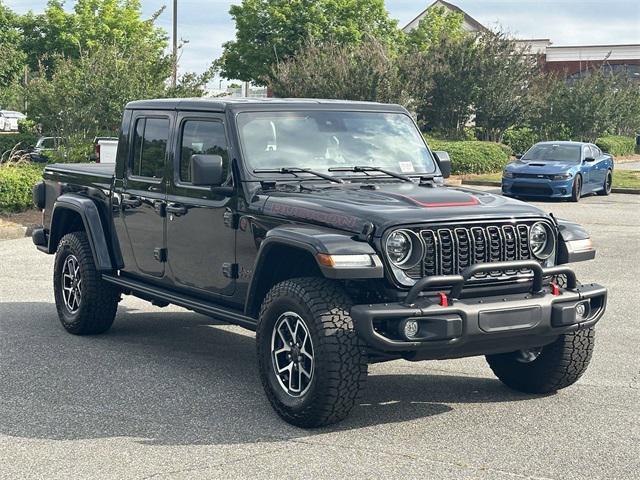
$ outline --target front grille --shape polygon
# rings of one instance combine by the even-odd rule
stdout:
[[[406,275],[415,280],[425,276],[458,274],[468,266],[479,263],[490,263],[517,260],[527,260],[532,258],[529,246],[529,230],[534,221],[518,223],[498,223],[478,225],[454,225],[434,226],[413,229],[423,240],[425,253],[422,261],[412,268],[405,271]],[[530,274],[529,270],[510,271],[491,271],[478,274],[473,278],[490,280],[511,278],[517,275]]]
[[[553,179],[554,175],[542,174],[519,173],[514,173],[514,178],[523,178],[544,179]]]
[[[511,186],[511,194],[520,194],[524,195],[528,194],[537,195],[550,195],[553,193],[553,189],[549,185],[543,184],[528,184],[516,183]]]

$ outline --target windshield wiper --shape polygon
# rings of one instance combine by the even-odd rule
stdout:
[[[402,180],[406,182],[413,182],[411,178],[405,175],[373,166],[353,166],[351,167],[335,167],[327,169],[330,172],[351,172],[358,173],[377,172],[382,173],[395,178]]]
[[[272,173],[287,174],[291,174],[299,178],[298,173],[308,173],[327,180],[334,183],[345,183],[342,179],[338,178],[319,172],[309,169],[301,168],[297,168],[282,167],[284,168],[264,169],[254,169],[252,173]]]

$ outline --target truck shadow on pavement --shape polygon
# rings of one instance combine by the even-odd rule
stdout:
[[[0,434],[18,437],[64,440],[116,437],[130,437],[141,443],[162,445],[227,444],[282,441],[327,433],[359,429],[378,425],[407,422],[447,413],[458,403],[485,403],[521,401],[532,397],[509,391],[494,379],[446,375],[372,374],[359,404],[347,420],[333,427],[307,431],[290,426],[279,419],[264,396],[257,372],[254,335],[196,314],[184,312],[142,312],[122,306],[112,330],[102,336],[78,337],[66,334],[59,324],[53,303],[0,303]]]

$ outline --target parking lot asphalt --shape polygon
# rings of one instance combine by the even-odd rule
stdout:
[[[360,403],[345,422],[331,428],[307,431],[284,424],[273,412],[264,395],[257,374],[253,334],[174,307],[161,309],[131,297],[125,297],[112,330],[103,336],[75,337],[65,333],[58,321],[53,300],[51,273],[53,258],[37,252],[29,239],[0,241],[0,478],[119,478],[303,478],[540,479],[637,479],[640,468],[640,297],[638,290],[640,267],[640,197],[632,195],[584,198],[580,203],[536,203],[549,212],[586,225],[598,248],[597,260],[575,265],[579,279],[599,282],[610,288],[608,312],[597,328],[597,344],[590,368],[576,385],[551,396],[531,396],[510,391],[494,378],[483,358],[415,363],[400,361],[370,366],[370,377]]]

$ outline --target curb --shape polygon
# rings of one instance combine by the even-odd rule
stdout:
[[[488,186],[497,187],[501,187],[501,182],[486,181],[476,180],[463,180],[463,184],[469,185]],[[612,188],[611,192],[621,194],[629,194],[640,195],[640,189],[622,188]]]

